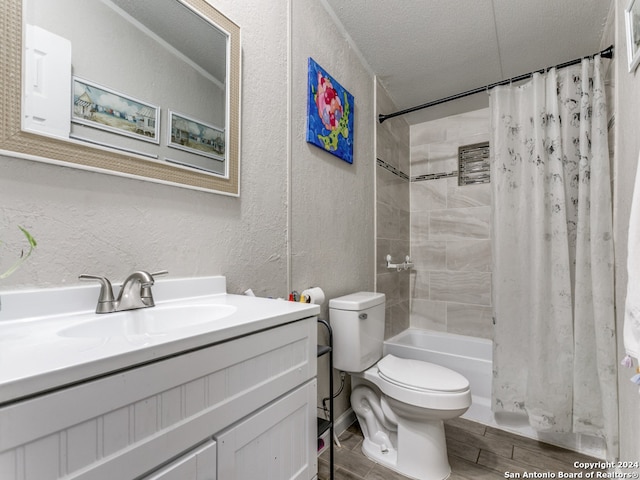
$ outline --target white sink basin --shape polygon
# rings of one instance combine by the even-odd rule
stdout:
[[[167,305],[107,314],[94,315],[88,320],[62,329],[57,334],[63,337],[90,338],[127,337],[164,335],[178,332],[182,330],[216,321],[231,315],[238,309],[234,306],[219,304],[197,304],[193,305]]]

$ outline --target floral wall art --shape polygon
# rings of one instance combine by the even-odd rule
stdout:
[[[353,112],[354,97],[310,57],[308,61],[307,120],[307,128],[306,141],[334,155],[351,164],[353,163],[353,127],[354,123]]]

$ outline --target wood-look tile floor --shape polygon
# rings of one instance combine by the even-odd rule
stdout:
[[[595,462],[599,460],[584,455],[513,434],[461,418],[445,422],[445,429],[449,460],[452,470],[449,480],[493,480],[509,478],[507,472],[523,476],[524,472],[531,473],[561,472],[570,473],[587,471],[574,468],[574,462]],[[335,447],[334,456],[335,465],[334,476],[335,480],[406,480],[406,477],[384,467],[365,457],[361,450],[362,434],[356,421],[340,437],[341,447]],[[329,480],[329,453],[327,449],[320,457],[318,480]],[[515,475],[510,478],[520,478]]]

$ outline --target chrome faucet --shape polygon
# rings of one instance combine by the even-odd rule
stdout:
[[[153,276],[145,271],[135,271],[128,276],[123,283],[116,301],[116,311],[128,310],[155,306],[151,292],[151,287],[154,283]]]
[[[97,280],[102,284],[96,309],[96,313],[109,313],[135,309],[153,307],[155,304],[152,294],[151,287],[154,283],[154,276],[167,274],[169,272],[164,270],[150,274],[145,271],[136,271],[130,274],[125,280],[122,285],[117,299],[114,298],[112,286],[110,282],[106,277],[82,274],[78,277],[82,279]]]

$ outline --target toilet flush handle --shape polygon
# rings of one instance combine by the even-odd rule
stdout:
[[[359,316],[360,321],[361,320],[364,320],[368,318],[368,314],[366,313],[361,313]]]

